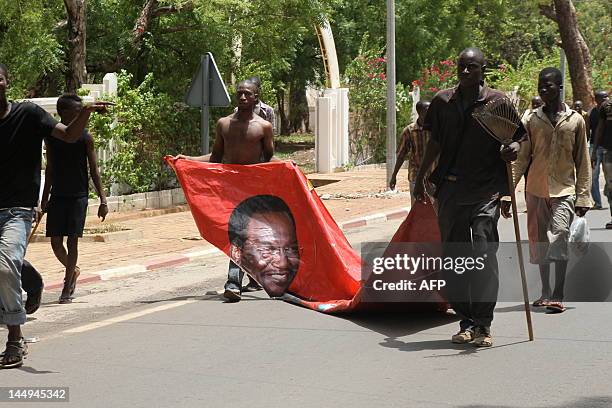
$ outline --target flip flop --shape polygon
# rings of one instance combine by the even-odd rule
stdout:
[[[547,306],[551,303],[550,302],[548,299],[544,298],[540,298],[538,299],[532,303],[532,306],[537,307],[542,307]]]
[[[565,311],[566,309],[562,303],[562,302],[555,301],[551,301],[546,307],[546,309],[552,313],[561,313]]]

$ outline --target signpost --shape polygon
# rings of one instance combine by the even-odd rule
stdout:
[[[209,107],[225,107],[229,106],[231,101],[225,85],[222,79],[214,59],[212,53],[207,53],[201,57],[201,62],[197,72],[193,79],[185,100],[188,105],[194,107],[201,107],[201,130],[202,154],[205,155],[209,153]]]
[[[387,121],[386,166],[386,180],[388,185],[395,166],[396,158],[396,88],[395,43],[395,0],[387,0],[387,85]]]

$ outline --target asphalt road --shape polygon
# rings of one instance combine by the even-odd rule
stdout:
[[[216,295],[204,295],[223,286],[228,261],[219,256],[118,281],[108,281],[78,288],[76,302],[68,306],[55,304],[58,293],[45,294],[43,307],[26,326],[26,336],[38,336],[39,342],[30,345],[30,355],[22,369],[0,371],[0,387],[69,387],[70,403],[9,403],[13,406],[136,407],[217,407],[230,405],[256,407],[371,407],[375,406],[408,407],[612,407],[610,372],[612,357],[611,303],[570,303],[568,312],[556,315],[533,313],[536,341],[528,343],[523,308],[516,303],[498,303],[493,329],[495,347],[481,350],[469,345],[453,345],[449,336],[458,329],[453,315],[367,314],[339,317],[322,314],[266,298],[262,293],[248,294],[240,304],[226,304]],[[366,240],[389,239],[399,222],[387,222],[351,232],[347,237],[356,248]],[[606,210],[588,215],[594,229],[610,219]],[[511,222],[500,222],[502,241],[513,238]],[[607,230],[592,230],[592,240],[610,240]]]

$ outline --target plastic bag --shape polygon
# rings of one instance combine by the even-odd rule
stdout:
[[[570,232],[569,241],[571,250],[574,255],[580,257],[584,256],[588,252],[590,240],[589,228],[585,217],[575,217],[570,227]]]

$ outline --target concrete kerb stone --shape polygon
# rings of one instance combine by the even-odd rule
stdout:
[[[170,190],[161,190],[163,191],[159,191],[159,195],[160,205],[159,203],[160,208],[164,208],[172,206],[172,191]]]
[[[116,268],[105,269],[93,274],[81,275],[76,283],[83,284],[114,279],[124,278],[160,268],[170,266],[177,265],[213,256],[214,257],[224,255],[222,251],[214,247],[202,250],[198,249],[194,249],[183,254],[176,254],[166,258],[158,258],[150,260],[141,260],[140,263]],[[61,289],[63,286],[63,281],[45,283],[45,290]]]
[[[409,206],[404,208],[396,209],[383,213],[377,213],[363,216],[363,217],[345,222],[340,224],[340,228],[343,230],[348,230],[352,229],[380,223],[390,220],[406,217],[410,210]]]
[[[124,267],[112,268],[103,270],[98,273],[100,280],[107,280],[120,277],[126,277],[145,272],[148,270],[144,265],[136,264],[134,265],[129,265]],[[80,279],[78,281],[80,284]]]
[[[110,213],[119,212],[127,212],[136,210],[151,209],[162,209],[174,206],[186,204],[186,199],[182,188],[176,188],[168,190],[156,191],[117,196],[111,196],[107,197],[108,208]],[[96,215],[99,207],[99,199],[89,199],[88,206],[87,215]]]
[[[141,210],[146,208],[146,193],[137,193],[132,195],[132,209],[135,210]]]
[[[181,205],[186,203],[186,199],[183,191],[182,188],[177,188],[172,190],[171,189],[172,195],[172,205]]]
[[[195,248],[182,254],[174,254],[168,257],[148,260],[144,259],[137,264],[103,270],[91,275],[81,275],[78,280],[79,284],[101,281],[131,276],[159,268],[191,262],[198,259],[223,255],[225,256],[223,252],[213,246],[205,249]],[[368,215],[342,223],[339,225],[342,230],[348,230],[399,218],[405,217],[409,211],[409,207],[405,207],[387,212]],[[63,281],[45,284],[45,290],[51,290],[63,287]],[[171,193],[168,197],[172,198]]]
[[[146,192],[145,194],[146,208],[150,208],[155,209],[160,208],[160,200],[159,193],[158,191],[155,191],[151,192]]]
[[[128,230],[94,234],[85,234],[79,238],[79,242],[125,242],[143,238],[143,231],[138,229],[126,229]],[[34,234],[31,242],[50,242],[51,238],[41,234]]]

